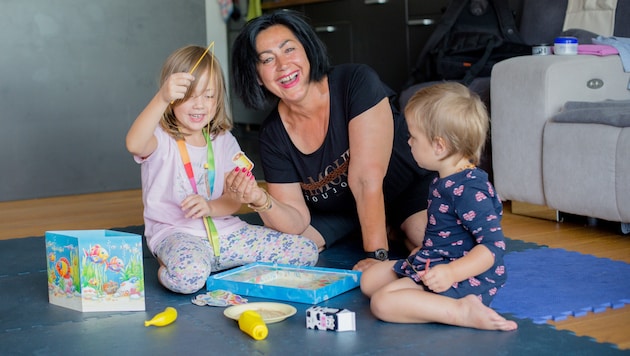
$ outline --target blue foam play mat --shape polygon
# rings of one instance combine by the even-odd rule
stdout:
[[[490,307],[501,313],[510,313],[519,318],[529,318],[539,325],[550,320],[557,321],[563,320],[570,316],[582,316],[589,312],[600,312],[610,308],[620,308],[630,303],[630,264],[556,248],[540,248],[507,253],[504,257],[509,278],[506,286],[499,291]]]

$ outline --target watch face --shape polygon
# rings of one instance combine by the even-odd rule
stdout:
[[[367,255],[368,258],[372,258],[384,261],[388,259],[388,251],[384,249],[377,249],[376,251],[372,252],[368,252]]]
[[[383,249],[378,249],[380,250],[375,251],[375,255],[376,259],[382,260],[386,260],[388,256],[387,251]]]

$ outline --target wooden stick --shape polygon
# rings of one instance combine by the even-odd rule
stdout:
[[[190,71],[189,74],[193,74],[193,73],[196,69],[205,55],[206,55],[211,47],[214,49],[214,41],[212,41],[200,57],[197,61],[193,67]]]
[[[201,56],[199,58],[193,67],[189,72],[189,74],[193,74],[193,73],[196,69],[204,57],[208,52],[211,47],[213,50],[213,55],[214,53],[214,41],[212,41],[208,46]],[[169,103],[172,105],[174,104],[175,100],[173,100]]]

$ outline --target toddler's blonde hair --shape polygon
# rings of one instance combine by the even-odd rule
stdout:
[[[460,154],[474,164],[479,164],[480,156],[485,142],[489,124],[489,117],[485,106],[477,94],[471,91],[465,86],[456,82],[443,82],[423,88],[412,95],[405,108],[405,116],[409,126],[414,125],[422,131],[431,143],[440,136],[446,143],[449,157],[455,154]]]

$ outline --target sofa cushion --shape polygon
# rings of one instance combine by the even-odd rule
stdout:
[[[545,200],[548,207],[564,212],[612,221],[623,221],[620,212],[620,203],[627,211],[630,202],[619,202],[617,197],[620,189],[627,190],[629,177],[619,177],[621,166],[626,165],[627,158],[621,156],[622,162],[618,161],[618,147],[622,144],[619,140],[623,131],[630,131],[630,128],[621,128],[608,125],[564,123],[550,121],[544,126],[542,164]]]
[[[552,117],[551,121],[566,123],[589,123],[609,125],[619,127],[630,127],[630,100],[606,100],[598,102],[581,102],[573,101],[567,102],[559,113]]]

